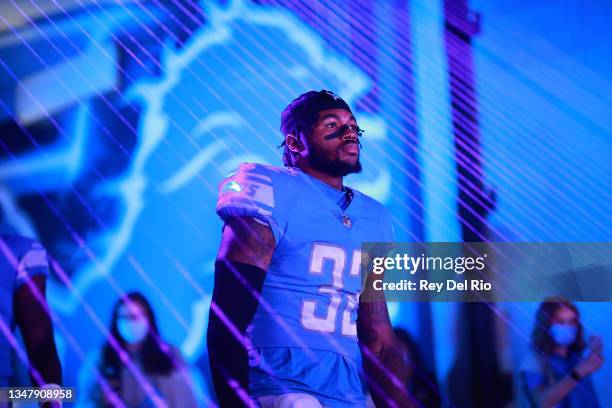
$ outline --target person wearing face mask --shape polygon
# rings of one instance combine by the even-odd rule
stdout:
[[[536,323],[532,333],[532,351],[523,363],[520,372],[519,406],[525,407],[596,408],[600,407],[590,375],[600,369],[604,361],[603,354],[603,343],[599,337],[591,336],[586,345],[583,336],[583,327],[581,323],[578,308],[568,300],[563,298],[548,298],[540,305],[536,315]]]
[[[144,296],[137,292],[131,292],[118,301],[113,309],[110,332],[111,337],[107,340],[94,364],[90,364],[81,377],[80,388],[87,397],[81,401],[80,406],[110,407],[123,404],[127,407],[141,408],[157,406],[180,407],[188,408],[197,406],[192,384],[187,368],[178,350],[170,346],[161,339],[151,306]]]

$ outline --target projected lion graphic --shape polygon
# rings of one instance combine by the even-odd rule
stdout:
[[[82,344],[91,345],[101,342],[101,334],[80,307],[80,297],[105,316],[120,291],[138,289],[147,295],[154,305],[162,333],[182,350],[191,362],[203,354],[208,303],[211,291],[213,266],[222,226],[214,211],[218,182],[241,161],[255,161],[281,166],[281,150],[277,148],[282,140],[278,127],[281,110],[296,96],[310,89],[331,89],[352,103],[369,91],[372,81],[345,57],[330,50],[317,32],[283,9],[260,6],[234,1],[223,7],[204,2],[208,21],[178,50],[169,43],[163,47],[161,76],[135,83],[125,94],[126,99],[141,107],[138,134],[130,159],[122,171],[90,190],[87,199],[113,203],[113,216],[102,220],[106,228],[83,234],[95,255],[94,259],[83,256],[84,261],[70,271],[74,290],[55,283],[49,289],[51,305],[88,339]],[[384,201],[390,197],[391,176],[384,153],[385,127],[380,117],[355,111],[360,124],[365,129],[363,161],[365,174],[350,177],[349,184]],[[59,195],[70,186],[59,183],[54,188]],[[79,136],[83,144],[89,143],[86,133]],[[19,209],[15,206],[13,219],[19,219]],[[15,202],[20,192],[7,202]]]

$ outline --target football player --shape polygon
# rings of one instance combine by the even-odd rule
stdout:
[[[53,325],[45,294],[47,277],[49,273],[49,265],[46,251],[41,244],[31,239],[16,235],[2,235],[0,237],[0,387],[7,387],[13,374],[12,361],[12,348],[18,346],[11,330],[15,324],[20,330],[29,362],[32,385],[43,389],[58,390],[62,383],[62,370],[53,334]],[[60,401],[50,402],[41,403],[42,407],[61,407]],[[0,407],[4,406],[0,400]]]
[[[411,406],[406,389],[406,367],[392,330],[384,297],[367,302],[359,300],[362,287],[361,266],[361,242],[393,242],[393,232],[390,216],[385,208],[375,200],[343,184],[344,176],[361,171],[359,138],[362,132],[347,103],[331,91],[308,91],[290,103],[281,115],[281,130],[284,136],[284,168],[251,163],[243,164],[220,184],[217,212],[224,222],[223,234],[215,268],[215,282],[208,329],[208,348],[215,390],[221,406],[253,405],[267,407],[357,407],[366,405],[366,384],[377,406]]]

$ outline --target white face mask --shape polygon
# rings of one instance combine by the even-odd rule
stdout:
[[[550,326],[550,333],[555,343],[561,346],[567,346],[571,344],[575,341],[577,332],[577,326],[570,324],[561,324],[557,323]]]
[[[119,333],[127,343],[132,344],[138,343],[142,341],[146,336],[148,334],[149,328],[148,322],[146,318],[142,317],[134,320],[125,318],[118,318],[117,322],[117,326]]]

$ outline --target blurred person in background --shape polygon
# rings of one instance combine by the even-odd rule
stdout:
[[[46,279],[49,274],[49,265],[46,251],[42,245],[34,240],[16,235],[0,235],[0,387],[15,386],[29,386],[30,384],[14,384],[11,380],[13,375],[12,364],[13,347],[18,347],[13,332],[15,325],[19,328],[29,362],[30,378],[33,386],[48,389],[60,388],[62,381],[62,370],[53,334],[53,328],[46,297]],[[3,211],[0,207],[0,224]],[[47,402],[44,406],[54,406]]]
[[[414,340],[408,331],[401,328],[394,328],[395,335],[400,345],[409,372],[407,388],[410,394],[419,403],[421,407],[428,408],[436,408],[441,406],[438,383],[435,377],[426,367],[423,360],[423,356],[418,345]]]
[[[109,407],[119,405],[117,399],[127,407],[149,407],[162,405],[172,407],[188,408],[197,406],[192,382],[186,365],[178,349],[171,346],[161,339],[152,308],[146,298],[138,292],[131,292],[117,302],[113,308],[110,331],[111,338],[106,341],[99,355],[91,360],[89,366],[84,368],[80,376],[79,389],[83,398],[80,402],[80,406]]]
[[[532,335],[532,350],[522,365],[520,372],[519,407],[600,408],[590,375],[600,369],[603,363],[603,343],[599,337],[591,336],[585,345],[584,332],[577,307],[565,298],[548,298],[540,305],[536,315],[536,320]]]

